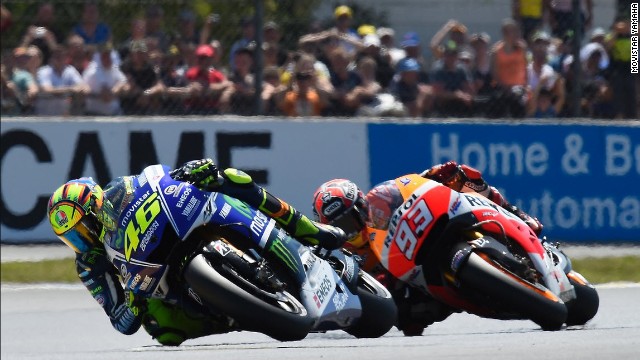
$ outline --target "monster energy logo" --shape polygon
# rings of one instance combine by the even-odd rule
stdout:
[[[226,202],[232,206],[233,208],[237,210],[243,215],[249,219],[253,219],[253,216],[251,210],[246,203],[243,202],[235,198],[227,196],[228,195],[223,195],[224,198]]]
[[[288,267],[295,273],[299,272],[296,259],[284,244],[279,238],[275,238],[271,243],[268,250],[274,254]]]

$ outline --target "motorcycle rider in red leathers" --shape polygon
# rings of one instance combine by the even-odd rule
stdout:
[[[378,262],[368,245],[369,238],[368,227],[380,229],[386,228],[393,213],[405,201],[394,180],[385,181],[372,188],[365,196],[355,183],[345,179],[334,179],[323,184],[314,192],[313,211],[316,221],[338,227],[345,231],[349,239],[344,246],[363,258],[363,269],[377,277],[392,293],[399,310],[398,328],[408,336],[421,335],[425,327],[435,322],[445,320],[454,310],[424,293],[394,279]],[[543,227],[539,221],[507,202],[497,189],[487,184],[479,171],[466,165],[459,165],[454,160],[442,164],[436,165],[421,173],[422,177],[437,181],[456,191],[463,192],[477,192],[516,215],[529,225],[538,236]]]

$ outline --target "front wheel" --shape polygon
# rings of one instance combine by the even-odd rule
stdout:
[[[184,273],[185,279],[189,285],[201,298],[204,302],[238,322],[239,327],[244,330],[260,332],[278,340],[285,341],[299,340],[305,338],[313,325],[313,321],[302,304],[291,294],[282,290],[275,290],[244,278],[238,273],[224,264],[216,268],[201,254],[193,258],[186,267]]]
[[[462,284],[500,303],[521,315],[530,319],[541,326],[543,330],[559,330],[567,318],[567,307],[555,294],[538,284],[534,284],[521,278],[494,261],[488,256],[484,254],[471,253],[466,263],[460,267],[456,276],[461,280]]]
[[[358,287],[357,292],[362,305],[362,312],[361,316],[354,325],[347,329],[346,332],[358,338],[375,338],[380,337],[387,333],[395,324],[397,319],[397,308],[390,293],[381,283],[364,271],[360,271],[358,281]]]
[[[570,271],[567,275],[570,282],[574,287],[576,294],[576,298],[567,303],[568,315],[566,322],[567,325],[582,325],[593,318],[597,313],[599,306],[599,297],[595,288],[580,274],[574,271]]]

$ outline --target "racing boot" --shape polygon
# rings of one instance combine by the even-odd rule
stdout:
[[[149,299],[147,302],[147,311],[143,317],[142,325],[149,334],[157,341],[161,344],[167,346],[178,346],[186,340],[216,334],[225,333],[236,330],[230,325],[204,315],[191,315],[179,307],[164,302],[158,299]]]

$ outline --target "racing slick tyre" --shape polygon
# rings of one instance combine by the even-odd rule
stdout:
[[[564,302],[549,290],[538,284],[534,284],[516,275],[493,260],[485,254],[475,252],[470,254],[467,262],[460,267],[457,273],[457,278],[466,286],[500,303],[521,315],[530,319],[541,326],[543,330],[559,330],[567,319],[568,310]]]
[[[261,332],[279,341],[293,341],[305,338],[311,329],[313,321],[304,306],[291,294],[283,290],[275,290],[251,280],[242,278],[239,274],[225,266],[215,268],[201,253],[193,258],[186,267],[184,273],[185,280],[203,301],[214,309],[234,319],[242,330]]]
[[[375,338],[380,337],[387,333],[395,324],[397,320],[397,307],[390,293],[381,283],[364,271],[360,271],[358,281],[358,287],[357,292],[362,305],[362,313],[357,322],[345,331],[350,334],[358,338]]]
[[[573,285],[576,293],[576,299],[567,302],[568,314],[566,322],[567,325],[582,325],[584,324],[595,316],[599,307],[599,296],[595,288],[580,274],[574,271],[570,271],[567,275],[571,284]]]

